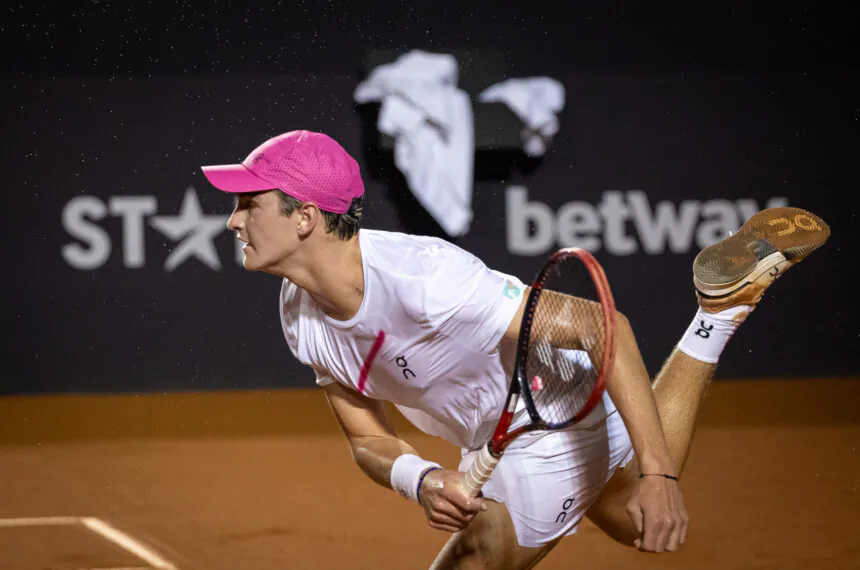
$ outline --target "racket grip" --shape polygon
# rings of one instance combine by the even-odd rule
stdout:
[[[463,483],[463,488],[470,497],[476,497],[485,483],[486,483],[500,459],[492,455],[489,450],[488,446],[483,446],[469,469],[466,473]]]

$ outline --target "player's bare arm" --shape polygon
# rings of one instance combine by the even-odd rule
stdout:
[[[382,402],[368,398],[337,383],[331,383],[324,388],[327,400],[340,427],[348,440],[353,457],[360,469],[378,484],[394,489],[392,481],[405,476],[410,489],[415,489],[415,498],[423,507],[430,526],[439,530],[454,532],[464,529],[482,508],[482,499],[472,499],[463,493],[459,484],[463,476],[460,472],[427,467],[416,473],[418,481],[409,476],[410,464],[420,461],[416,450],[397,435],[386,413]],[[399,461],[399,474],[395,465]]]
[[[665,476],[676,476],[669,450],[661,424],[649,377],[628,319],[618,312],[616,316],[617,345],[613,371],[607,390],[627,427],[642,473],[649,474],[640,479],[638,487],[628,506],[628,512],[641,536],[636,545],[642,550],[651,552],[676,551],[686,538],[688,517],[678,482]]]
[[[643,550],[653,552],[674,551],[685,541],[688,517],[677,481],[664,477],[676,475],[660,421],[649,377],[628,319],[622,313],[616,313],[616,353],[611,377],[607,390],[627,428],[642,472],[649,475],[643,477],[627,509],[641,537],[636,545]],[[586,350],[594,361],[600,360],[600,356],[592,353],[595,347],[601,346],[603,332],[599,330],[585,330],[571,326],[549,326],[547,332],[564,330],[568,335],[563,338],[550,338],[544,339],[558,347]],[[545,290],[543,294],[554,296],[553,303],[559,307],[559,319],[564,320],[566,315],[590,311],[599,311],[599,305],[591,301],[563,295]],[[526,290],[520,308],[506,331],[505,338],[516,343],[530,290]],[[580,323],[593,323],[601,320],[592,318],[575,320]],[[540,330],[532,330],[533,338],[542,334]]]
[[[385,412],[382,402],[365,397],[337,383],[331,383],[324,388],[327,400],[340,427],[347,439],[353,456],[360,469],[375,482],[390,488],[390,473],[392,464],[397,457],[403,454],[416,452],[408,443],[398,437]]]

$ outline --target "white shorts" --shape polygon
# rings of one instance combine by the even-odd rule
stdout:
[[[526,433],[514,441],[519,445],[507,449],[482,491],[485,497],[505,504],[513,521],[519,544],[524,547],[539,547],[561,536],[575,533],[580,521],[616,470],[626,465],[633,457],[632,445],[627,430],[619,413],[615,412],[592,427],[553,432]],[[472,451],[464,454],[459,466],[460,472],[468,469],[478,452]],[[534,441],[520,442],[527,437]]]

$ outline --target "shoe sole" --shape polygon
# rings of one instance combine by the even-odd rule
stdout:
[[[784,207],[764,210],[751,217],[736,234],[702,250],[693,263],[694,283],[699,292],[708,297],[718,297],[731,294],[769,272],[775,277],[792,265],[801,261],[825,243],[830,235],[830,228],[821,218],[807,211],[797,208]]]

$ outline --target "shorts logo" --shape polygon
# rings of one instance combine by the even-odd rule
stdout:
[[[575,498],[572,497],[565,500],[562,505],[562,511],[558,514],[556,519],[556,523],[563,523],[569,513],[570,508],[574,505]]]
[[[511,299],[515,299],[519,296],[521,292],[520,288],[509,281],[507,281],[503,290],[504,296]]]

